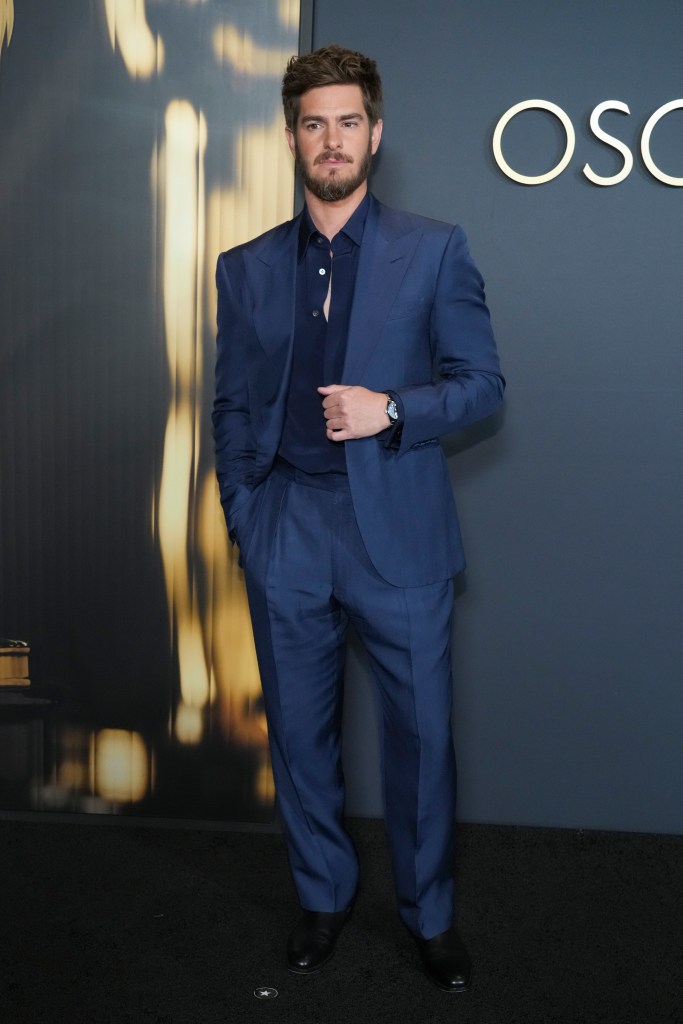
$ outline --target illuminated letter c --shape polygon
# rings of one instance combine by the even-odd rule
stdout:
[[[651,174],[656,178],[666,184],[679,187],[683,186],[683,177],[670,176],[659,169],[652,159],[650,151],[650,138],[653,130],[658,121],[670,111],[683,108],[683,99],[678,99],[665,104],[659,108],[651,115],[644,128],[641,140],[641,151],[643,160]]]

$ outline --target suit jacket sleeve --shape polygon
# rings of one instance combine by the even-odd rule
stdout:
[[[433,358],[434,376],[431,382],[393,388],[402,399],[404,418],[401,437],[400,451],[468,425],[493,413],[501,402],[505,383],[501,373],[489,314],[485,299],[483,281],[470,255],[464,230],[456,226],[451,233],[443,253],[430,316],[430,342]]]
[[[218,298],[217,313],[217,346],[215,398],[212,416],[219,490],[231,540],[235,541],[239,514],[251,494],[255,453],[255,444],[250,416],[246,353],[247,349],[246,327],[244,319],[245,304],[242,296],[241,252],[233,250],[230,254],[219,255],[216,274]]]

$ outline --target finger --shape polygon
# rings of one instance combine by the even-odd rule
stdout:
[[[342,429],[335,430],[328,427],[326,433],[329,440],[337,442],[343,441],[351,438],[351,435],[349,431]]]
[[[346,390],[349,388],[346,386],[335,384],[330,385],[318,387],[317,389],[318,393],[325,395],[330,395],[340,391]]]

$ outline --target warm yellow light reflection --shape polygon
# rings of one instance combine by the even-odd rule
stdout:
[[[203,265],[204,231],[204,191],[203,160],[207,137],[206,123],[203,114],[197,113],[189,102],[176,100],[168,105],[165,121],[164,168],[164,221],[163,280],[167,357],[181,387],[185,392],[194,382],[201,369],[201,347],[198,343],[197,302],[197,288]]]
[[[274,802],[275,794],[274,783],[269,760],[265,760],[260,766],[256,779],[256,789],[259,799],[266,804]]]
[[[199,612],[192,604],[178,623],[178,649],[182,701],[193,707],[202,708],[208,703],[210,694],[209,676],[207,668],[201,619]],[[180,606],[177,601],[176,608]]]
[[[0,56],[2,49],[3,43],[6,37],[8,46],[12,36],[14,21],[14,4],[13,0],[0,0]]]
[[[106,729],[94,734],[92,742],[92,752],[94,775],[94,788],[96,795],[114,802],[137,802],[146,795],[150,779],[150,760],[144,740],[138,733],[114,729]]]
[[[208,702],[210,694],[209,677],[200,611],[190,565],[188,545],[190,526],[191,499],[194,492],[199,451],[198,405],[195,392],[196,383],[201,377],[201,329],[198,288],[203,272],[204,226],[204,195],[203,162],[207,136],[205,120],[187,101],[175,100],[167,107],[163,153],[164,217],[163,282],[165,333],[172,399],[167,422],[159,499],[158,527],[171,624],[176,630],[182,700],[189,706],[201,708]]]
[[[205,622],[210,642],[211,659],[220,700],[218,710],[222,733],[234,741],[266,750],[267,742],[265,719],[259,708],[260,678],[252,636],[251,623],[242,575],[233,552],[228,550],[227,534],[217,491],[216,477],[212,474],[205,479],[201,495],[198,531],[202,559],[209,572],[208,585],[213,596],[213,603]]]
[[[214,254],[252,238],[291,216],[294,185],[294,166],[284,135],[282,118],[279,114],[269,124],[253,125],[238,133],[235,142],[235,157],[233,169],[234,186],[214,189],[209,196],[207,214],[207,252]],[[215,288],[214,284],[215,260],[207,261],[207,316],[215,318]]]
[[[88,786],[89,776],[87,763],[74,759],[70,759],[62,762],[58,767],[58,784],[66,790],[74,790],[85,791]]]
[[[163,43],[160,37],[155,38],[147,23],[144,0],[104,0],[106,17],[112,48],[115,49],[117,43],[128,72],[132,77],[149,78],[154,71],[159,72],[163,66],[164,54]]]
[[[190,706],[181,701],[178,706],[176,711],[175,726],[175,736],[178,741],[184,744],[189,745],[197,744],[201,741],[203,733],[203,718],[202,711],[197,707]]]
[[[298,31],[300,18],[300,4],[299,0],[278,0],[278,16],[282,24],[287,28],[294,32]]]
[[[215,57],[219,62],[231,64],[238,72],[253,76],[281,76],[284,64],[282,48],[271,48],[259,46],[247,32],[242,33],[233,25],[228,23],[217,27],[213,36],[213,46]]]

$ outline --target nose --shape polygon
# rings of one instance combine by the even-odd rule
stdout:
[[[338,125],[335,123],[330,123],[327,127],[325,139],[326,149],[334,150],[342,147],[342,140]]]

